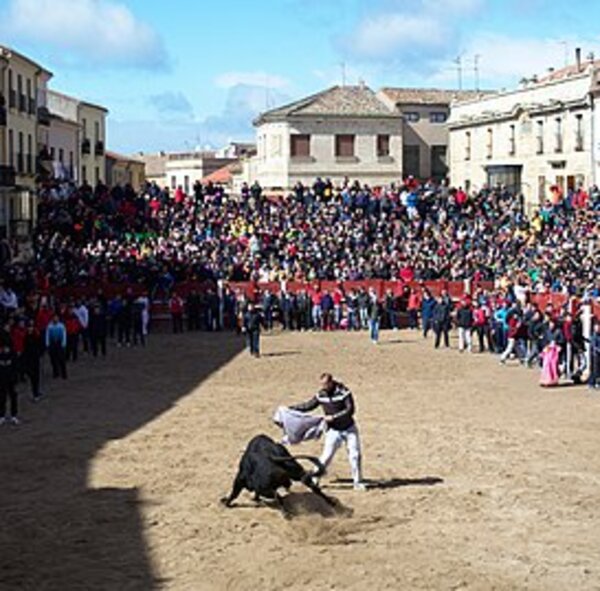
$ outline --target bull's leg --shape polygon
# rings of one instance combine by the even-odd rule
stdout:
[[[317,484],[313,480],[311,476],[307,474],[307,476],[301,480],[304,484],[314,493],[320,497],[324,500],[331,506],[335,506],[336,504],[335,500],[325,494]]]
[[[227,507],[230,507],[234,500],[239,496],[241,492],[245,487],[245,480],[238,474],[234,482],[233,486],[232,491],[229,496],[221,498],[221,502]]]

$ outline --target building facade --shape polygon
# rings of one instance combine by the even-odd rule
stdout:
[[[481,96],[483,93],[472,91],[459,91],[438,89],[396,88],[387,87],[380,90],[377,95],[391,108],[395,109],[402,117],[403,156],[402,169],[404,176],[412,176],[416,178],[441,180],[448,176],[448,149],[449,141],[448,120],[452,103]]]
[[[184,152],[180,153],[170,153],[165,164],[165,176],[166,186],[173,190],[180,186],[186,194],[190,194],[196,182],[201,182],[203,178],[210,175],[223,167],[236,161],[236,158],[217,158],[214,152]]]
[[[56,171],[73,170],[73,180],[79,183],[84,182],[94,185],[100,182],[106,184],[106,162],[105,158],[107,109],[55,91],[48,91],[48,105],[52,118],[52,122],[47,142],[48,149],[52,158],[52,168]],[[73,147],[73,132],[75,136]]]
[[[597,183],[600,163],[600,123],[596,106],[596,95],[600,88],[597,63],[578,63],[538,79],[522,83],[521,88],[480,99],[464,102],[453,107],[450,122],[451,182],[472,191],[485,186],[505,185],[510,189],[523,195],[529,208],[534,208],[548,198],[557,188],[564,193],[579,186],[589,186]]]
[[[41,166],[45,156],[41,139],[50,122],[46,101],[47,97],[47,84],[53,75],[35,62],[13,50],[0,46],[0,236],[25,238],[30,235],[36,217],[36,185],[38,177],[43,171]]]
[[[347,178],[374,185],[381,185],[399,181],[402,175],[402,116],[387,105],[367,86],[336,86],[306,98],[262,114],[255,122],[257,138],[257,155],[244,162],[244,180],[249,183],[257,179],[264,188],[287,191],[298,182],[311,185],[316,177],[330,178],[334,183],[341,183]]]
[[[114,152],[108,151],[105,156],[106,160],[106,172],[105,176],[107,184],[112,187],[130,185],[135,191],[139,191],[146,181],[145,172],[145,162],[120,154]]]

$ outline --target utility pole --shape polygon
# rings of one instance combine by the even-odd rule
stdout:
[[[477,53],[474,57],[474,72],[475,90],[478,91],[480,90],[480,82],[479,77],[480,73],[479,66],[479,61],[482,55],[478,54]]]
[[[462,90],[462,57],[460,54],[454,61],[454,62],[457,66],[458,84],[458,90]]]

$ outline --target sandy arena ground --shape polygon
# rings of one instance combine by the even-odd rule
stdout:
[[[230,335],[156,335],[147,350],[111,351],[120,363],[83,359],[67,383],[45,381],[49,398],[35,407],[22,395],[24,426],[0,429],[1,508],[0,545],[0,590],[17,590],[302,590],[525,589],[548,590],[600,589],[600,404],[585,388],[559,388],[548,392],[537,386],[538,373],[513,366],[501,367],[489,355],[460,356],[455,350],[434,352],[417,334],[385,333],[381,346],[375,348],[364,334],[277,334],[263,339],[264,357],[255,361],[241,351],[241,341]],[[261,432],[279,436],[269,417],[278,405],[304,400],[315,390],[319,373],[329,369],[355,391],[363,443],[365,474],[374,486],[363,494],[349,489],[346,450],[339,450],[324,489],[353,511],[353,516],[322,516],[327,510],[298,484],[286,504],[298,516],[286,521],[276,509],[255,506],[247,492],[230,511],[217,502],[229,490],[241,452],[249,438]],[[295,448],[304,453],[320,453],[320,441]]]

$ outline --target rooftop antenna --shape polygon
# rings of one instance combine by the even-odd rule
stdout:
[[[454,62],[457,66],[458,84],[458,89],[462,91],[462,55],[458,55]]]
[[[479,61],[481,57],[481,55],[480,54],[476,54],[473,59],[474,61],[474,68],[475,90],[479,92],[480,86],[480,76]]]

